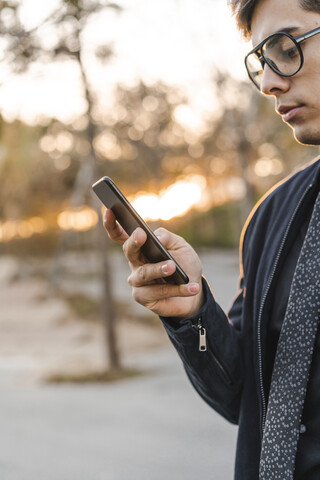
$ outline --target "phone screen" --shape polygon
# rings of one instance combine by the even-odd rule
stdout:
[[[107,208],[112,210],[117,220],[130,236],[137,227],[141,227],[147,234],[147,239],[141,250],[150,263],[156,263],[170,259],[174,261],[176,265],[176,270],[174,274],[164,279],[169,283],[178,284],[189,283],[188,277],[182,269],[154,234],[148,225],[144,221],[114,183],[109,177],[103,177],[92,186],[93,190],[102,202]]]

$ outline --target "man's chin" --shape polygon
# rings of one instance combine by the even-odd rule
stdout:
[[[319,146],[320,144],[320,130],[316,131],[315,129],[310,129],[310,130],[293,126],[292,128],[294,133],[294,136],[297,142],[302,145],[311,146]]]

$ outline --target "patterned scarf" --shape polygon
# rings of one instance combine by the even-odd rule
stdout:
[[[319,320],[320,304],[320,193],[316,200],[312,215],[293,278],[287,308],[278,343],[271,382],[269,398],[260,462],[259,480],[293,480],[296,453],[299,438],[301,418],[307,387],[308,379]]]

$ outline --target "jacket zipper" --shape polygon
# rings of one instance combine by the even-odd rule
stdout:
[[[199,341],[199,351],[202,352],[208,352],[211,356],[219,369],[221,372],[227,384],[231,385],[233,382],[230,375],[229,374],[225,368],[211,349],[208,343],[206,330],[203,326],[201,317],[199,317],[197,322],[196,324],[192,324],[192,327],[198,331]]]
[[[288,225],[275,261],[271,275],[260,306],[257,328],[258,344],[258,357],[259,373],[260,395],[261,402],[262,408],[262,421],[261,428],[262,436],[264,431],[266,418],[266,401],[263,382],[262,354],[261,326],[262,321],[262,317],[263,311],[268,294],[276,271],[280,257],[284,247],[290,229],[294,219],[302,203],[306,196],[309,191],[313,186],[311,183],[305,191],[296,207]]]

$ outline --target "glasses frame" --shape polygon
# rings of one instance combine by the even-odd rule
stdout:
[[[261,64],[262,70],[264,70],[264,65],[266,64],[277,74],[283,77],[291,77],[297,74],[301,69],[304,63],[304,58],[302,50],[300,44],[304,41],[320,33],[320,27],[307,32],[305,34],[295,37],[290,34],[286,32],[279,31],[272,34],[267,37],[247,54],[245,58],[245,65],[249,78],[258,89],[260,92],[262,87],[258,85],[252,76],[247,65],[248,57],[253,54],[257,54],[256,55]],[[273,37],[279,35],[284,35],[291,39],[296,46],[299,52],[300,58],[300,67],[292,74],[283,74],[272,65],[263,54],[262,50],[265,43]]]

